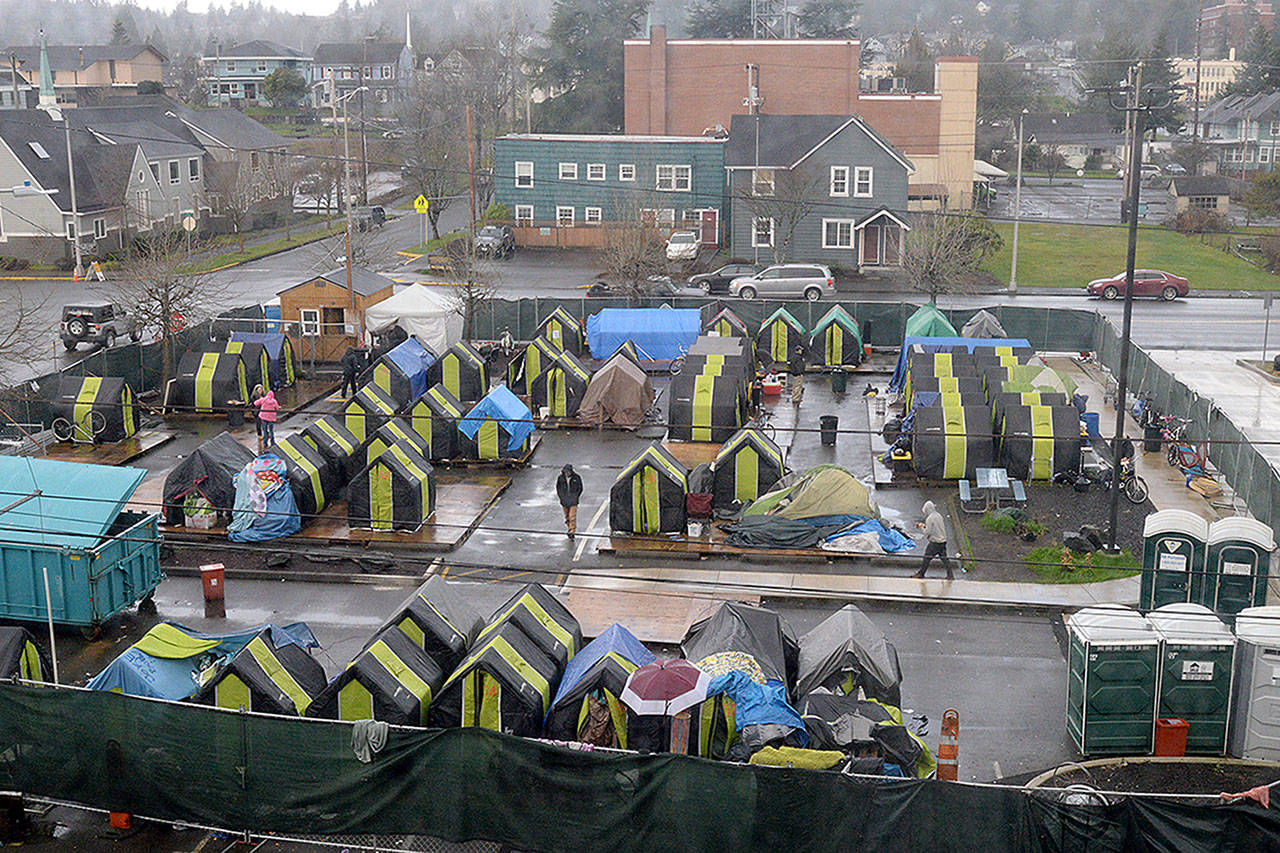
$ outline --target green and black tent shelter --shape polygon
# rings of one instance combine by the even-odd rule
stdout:
[[[395,725],[426,726],[431,702],[443,684],[444,676],[438,665],[397,628],[391,627],[380,632],[366,648],[316,696],[305,716],[318,719],[333,719],[346,721],[377,720]]]
[[[610,490],[610,530],[638,534],[657,534],[683,531],[686,523],[686,497],[688,489],[688,471],[661,444],[654,442],[621,471]]]
[[[854,367],[861,363],[863,356],[863,343],[858,325],[854,319],[843,307],[836,305],[831,308],[818,322],[809,337],[809,349],[810,359],[824,367]]]
[[[988,406],[972,406],[953,408],[922,406],[915,409],[915,426],[912,449],[913,463],[917,475],[923,479],[936,480],[973,478],[977,468],[991,467],[993,463],[993,444],[991,438],[991,414]]]
[[[463,438],[458,431],[458,422],[466,415],[462,403],[442,385],[435,385],[414,402],[406,414],[413,432],[419,436],[427,446],[427,458],[432,461],[446,460],[474,456],[474,451],[466,452]]]
[[[245,364],[246,382],[251,391],[256,386],[261,384],[265,390],[272,390],[273,386],[271,375],[272,361],[264,345],[260,342],[237,340],[213,341],[214,346],[227,353],[240,355]]]
[[[164,407],[182,413],[208,413],[225,411],[233,401],[246,402],[249,395],[244,361],[238,353],[187,351],[180,360],[178,370],[166,387]]]
[[[479,727],[520,736],[535,737],[542,735],[544,720],[559,676],[555,662],[515,624],[507,622],[476,645],[445,682],[429,711],[429,722],[434,727]]]
[[[477,642],[482,643],[506,623],[514,623],[542,649],[557,664],[557,676],[562,673],[569,660],[583,647],[583,636],[578,622],[560,601],[539,584],[529,583],[497,609],[480,633]]]
[[[107,443],[121,441],[135,434],[138,428],[137,408],[133,391],[123,378],[84,376],[67,376],[60,380],[57,397],[52,401],[51,415],[65,419],[74,426],[71,437],[72,441]]]
[[[389,394],[373,383],[367,383],[361,387],[351,399],[347,401],[342,410],[342,420],[347,429],[358,439],[363,442],[383,424],[398,413],[399,407]]]
[[[761,354],[762,361],[771,361],[777,364],[786,364],[796,346],[803,346],[808,342],[805,327],[785,308],[780,307],[763,322],[756,337],[756,351]]]
[[[424,457],[407,444],[390,443],[363,469],[354,475],[348,487],[348,522],[351,529],[394,530],[414,533],[429,519],[435,508],[435,482],[433,468]],[[378,435],[383,436],[384,427]]]
[[[1082,444],[1079,411],[1073,406],[1007,406],[1004,411],[999,451],[1000,462],[1007,470],[1010,477],[1026,480],[1051,481],[1055,475],[1063,472],[1079,470]]]
[[[644,367],[641,352],[631,339],[625,339],[604,362],[604,366],[620,357],[628,360],[643,371]]]
[[[299,432],[276,441],[267,451],[280,457],[286,464],[287,476],[300,514],[304,522],[320,513],[328,503],[338,496],[344,484],[337,468],[333,465]]]
[[[287,642],[278,646],[272,640],[272,628],[265,628],[211,678],[193,698],[193,702],[231,710],[242,710],[290,716],[305,715],[313,699],[326,687],[325,674],[320,664],[301,646]]]
[[[278,332],[271,333],[232,331],[230,341],[256,342],[264,346],[269,356],[271,388],[276,390],[294,385],[297,378],[297,364],[292,342],[288,335]]]
[[[361,467],[371,464],[389,447],[397,444],[412,450],[426,459],[430,452],[428,445],[412,428],[409,422],[403,418],[392,418],[377,429],[364,443],[359,455]]]
[[[437,663],[442,672],[452,673],[473,646],[485,623],[482,614],[473,607],[470,599],[459,589],[439,575],[432,575],[400,606],[384,628],[395,627],[400,630]]]
[[[782,450],[758,429],[744,428],[736,433],[720,447],[712,466],[713,476],[713,507],[726,509],[737,503],[745,505],[773,488],[785,473]]]
[[[473,346],[463,340],[455,344],[427,369],[427,386],[441,385],[463,403],[474,403],[483,397],[488,390],[488,378],[485,360]]]
[[[592,375],[570,351],[566,350],[559,353],[531,383],[529,392],[534,409],[546,406],[550,417],[563,418],[576,416]]]
[[[563,350],[553,345],[551,341],[543,337],[535,337],[508,365],[508,384],[514,393],[530,396],[532,383],[546,367]]]
[[[746,324],[730,308],[726,307],[721,309],[710,318],[703,323],[703,333],[709,333],[713,332],[722,337],[750,337]]]
[[[1067,406],[1071,402],[1063,393],[1042,391],[1014,391],[1008,392],[996,391],[988,394],[992,412],[994,438],[1003,434],[1003,424],[1005,411],[1012,406]]]
[[[351,433],[336,415],[327,415],[305,427],[302,433],[305,440],[315,448],[329,463],[339,475],[344,483],[364,464],[361,457],[361,442]]]
[[[26,630],[20,627],[0,626],[0,679],[16,679],[39,682],[52,680],[52,666],[42,649],[36,643],[33,636]]]
[[[607,710],[611,726],[596,734],[595,745],[627,749],[627,709],[619,698],[631,673],[655,658],[626,628],[614,623],[584,647],[575,657],[561,678],[546,720],[546,737],[567,741],[584,741],[592,705],[602,706]]]
[[[579,357],[583,356],[586,350],[582,324],[562,307],[556,307],[538,326],[535,336],[544,338],[557,350],[568,351]]]
[[[670,399],[668,407],[668,435],[670,440],[724,442],[743,425],[744,384],[739,377],[712,373],[695,373],[683,371],[672,379],[669,388]]]

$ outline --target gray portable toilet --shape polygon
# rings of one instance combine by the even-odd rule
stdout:
[[[1265,605],[1270,557],[1275,547],[1274,535],[1270,526],[1252,518],[1237,516],[1220,519],[1210,524],[1208,529],[1205,572],[1198,585],[1194,580],[1192,598],[1217,613],[1235,614],[1246,608]]]
[[[1198,578],[1203,573],[1208,527],[1207,521],[1195,513],[1181,509],[1169,509],[1151,513],[1144,521],[1143,569],[1140,584],[1139,609],[1153,610],[1166,604],[1191,601],[1192,578]]]
[[[1149,754],[1153,747],[1160,646],[1160,638],[1145,617],[1133,609],[1119,605],[1103,605],[1082,610],[1065,618],[1069,644],[1066,725],[1068,734],[1082,754]]]
[[[1225,755],[1230,715],[1236,641],[1230,629],[1204,605],[1193,603],[1176,603],[1164,606],[1147,614],[1147,618],[1163,641],[1156,713],[1157,718],[1180,718],[1188,723],[1186,754]]]
[[[1232,700],[1232,719],[1228,743],[1228,754],[1238,758],[1280,762],[1280,606],[1246,608],[1239,613],[1235,622],[1235,632],[1238,642],[1236,671]]]

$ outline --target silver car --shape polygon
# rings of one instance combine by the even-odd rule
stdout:
[[[835,296],[834,279],[831,270],[824,265],[795,263],[770,266],[752,276],[736,278],[730,282],[729,291],[731,295],[749,300],[757,297],[792,296],[801,296],[809,301],[817,301],[825,296]]]

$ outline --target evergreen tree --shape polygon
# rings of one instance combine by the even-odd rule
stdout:
[[[1129,70],[1138,57],[1138,48],[1125,32],[1112,29],[1094,46],[1085,75],[1086,89],[1097,90],[1126,85]],[[1112,126],[1119,130],[1125,125],[1124,112],[1110,108],[1110,96],[1103,92],[1096,91],[1087,95],[1084,107],[1087,111],[1106,113]]]
[[[855,19],[861,4],[859,0],[809,0],[799,11],[798,23],[799,33],[802,37],[816,38],[850,38],[856,35]]]
[[[927,43],[918,28],[914,28],[904,47],[900,58],[894,69],[894,76],[904,79],[908,92],[932,92],[934,80],[934,58]]]
[[[980,61],[977,84],[977,117],[979,122],[985,124],[1008,120],[1025,109],[1034,111],[1044,88],[1039,78],[1028,71],[1022,62],[1008,60],[1008,45],[993,39],[985,45],[978,55]]]
[[[1142,80],[1144,90],[1154,86],[1155,98],[1162,98],[1161,92],[1170,91],[1173,96],[1169,106],[1159,110],[1154,110],[1145,117],[1144,124],[1148,130],[1163,129],[1172,134],[1178,134],[1184,125],[1183,106],[1176,97],[1179,93],[1177,89],[1179,77],[1169,57],[1169,31],[1163,27],[1157,34],[1151,48],[1150,58],[1144,61]]]
[[[1254,29],[1242,57],[1244,64],[1235,80],[1227,90],[1233,94],[1252,95],[1280,88],[1280,70],[1275,67],[1280,54],[1272,37],[1263,27],[1259,26]]]
[[[113,45],[125,45],[130,44],[132,40],[129,34],[127,26],[121,17],[117,17],[114,22],[112,32],[112,37],[110,43]]]
[[[685,26],[690,38],[748,38],[752,36],[751,0],[698,0],[688,7],[685,18]]]

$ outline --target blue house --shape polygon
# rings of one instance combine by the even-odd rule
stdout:
[[[908,176],[914,165],[858,116],[844,115],[734,115],[724,155],[727,175],[730,247],[733,254],[767,263],[790,261],[818,262],[847,269],[900,266],[907,230]]]
[[[661,235],[680,229],[697,230],[704,244],[719,245],[724,206],[724,139],[697,137],[511,134],[496,139],[494,157],[495,198],[514,215],[517,243],[527,246],[600,246],[603,241],[603,226],[613,223],[636,222],[654,226]]]
[[[212,56],[203,56],[200,61],[201,73],[207,94],[208,105],[272,105],[263,88],[263,82],[269,74],[281,67],[293,70],[305,81],[311,77],[312,58],[300,51],[271,41],[255,40],[228,48],[221,48]]]

